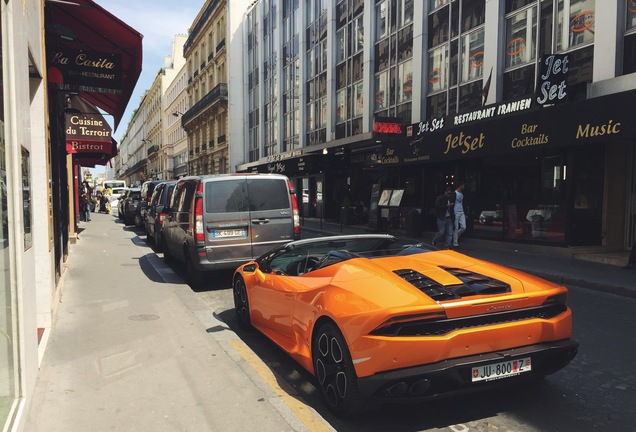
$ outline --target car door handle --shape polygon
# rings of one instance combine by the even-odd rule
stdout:
[[[269,219],[268,219],[262,218],[264,219],[254,219],[250,222],[253,224],[256,224],[261,225],[265,224],[269,222]]]

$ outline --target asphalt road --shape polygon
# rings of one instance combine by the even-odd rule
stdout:
[[[220,272],[209,284],[193,289],[208,304],[216,317],[225,323],[256,355],[263,368],[272,372],[276,378],[272,384],[289,393],[293,400],[310,406],[337,431],[354,431],[377,432],[389,430],[398,432],[435,431],[467,432],[472,431],[560,431],[635,430],[636,413],[633,409],[633,402],[636,398],[636,373],[631,369],[636,359],[636,346],[634,342],[634,317],[636,313],[636,300],[574,286],[570,286],[569,302],[574,314],[574,336],[581,344],[578,355],[569,366],[539,382],[444,400],[408,405],[388,405],[358,418],[343,420],[333,416],[326,408],[311,376],[265,337],[255,331],[247,332],[239,328],[234,316],[231,282],[232,272]],[[183,269],[173,264],[172,269],[183,276]]]

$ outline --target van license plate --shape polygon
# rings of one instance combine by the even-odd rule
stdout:
[[[239,237],[245,237],[246,235],[246,230],[240,229],[230,229],[228,230],[216,230],[211,232],[211,237],[214,238],[218,238]]]
[[[485,365],[472,368],[472,382],[496,380],[496,379],[507,378],[531,371],[531,357],[519,359]]]

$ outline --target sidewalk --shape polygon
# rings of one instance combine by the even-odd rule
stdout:
[[[636,298],[636,269],[623,269],[628,256],[606,256],[604,260],[613,264],[590,261],[574,258],[568,248],[512,243],[475,239],[464,236],[460,240],[460,247],[457,252],[524,271],[560,284],[576,286]],[[305,231],[330,235],[357,234],[374,232],[369,228],[362,226],[343,226],[339,224],[318,219],[303,218],[301,222],[301,233]],[[424,233],[414,240],[430,243],[434,233]],[[594,257],[583,256],[580,258],[601,259]]]
[[[179,431],[308,431],[306,427],[282,401],[280,396],[256,374],[240,355],[228,348],[231,336],[226,325],[215,318],[205,303],[129,228],[125,228],[113,215],[92,214],[92,222],[81,222],[78,242],[72,246],[62,289],[61,299],[39,371],[36,388],[30,405],[24,431],[36,432],[134,431],[138,432]]]

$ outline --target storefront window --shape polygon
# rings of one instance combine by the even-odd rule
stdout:
[[[531,7],[515,13],[506,19],[505,60],[505,69],[526,64],[533,62],[536,57],[536,49],[537,15],[536,7]]]
[[[573,0],[567,1],[563,0],[559,0],[557,8],[557,17],[558,21],[556,38],[557,42],[557,51],[562,52],[582,45],[589,44],[594,42],[595,23],[595,0]]]

